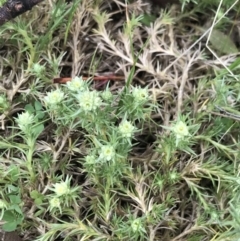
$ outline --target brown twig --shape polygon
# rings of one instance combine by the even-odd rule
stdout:
[[[117,81],[118,80],[125,80],[125,77],[124,76],[108,75],[104,75],[102,76],[85,77],[82,77],[83,80],[90,80],[88,79],[95,81],[100,81],[113,80]],[[62,77],[64,78],[58,77],[60,78],[55,78],[53,79],[53,83],[56,83],[63,84],[72,80],[72,78],[68,77]]]
[[[44,0],[9,0],[3,4],[1,8],[0,6],[0,26],[4,24],[6,22],[22,14],[27,11],[31,10],[33,6],[43,1]]]

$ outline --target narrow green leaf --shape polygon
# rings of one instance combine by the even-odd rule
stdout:
[[[231,54],[239,52],[236,46],[232,40],[229,36],[216,29],[213,29],[213,32],[212,30],[210,38],[209,40],[212,45],[212,48],[216,50],[222,54]]]
[[[155,15],[149,14],[144,14],[142,19],[140,21],[143,25],[150,26],[150,23],[154,22],[157,18]]]

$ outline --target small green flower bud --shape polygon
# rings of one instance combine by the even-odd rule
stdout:
[[[102,100],[100,99],[99,94],[95,91],[85,91],[81,93],[80,92],[77,96],[77,99],[81,108],[86,112],[91,111],[93,111],[97,109],[102,104]]]
[[[109,145],[103,145],[100,152],[100,159],[104,160],[109,161],[115,157],[115,151],[113,147]]]
[[[68,194],[70,190],[68,184],[65,182],[60,182],[62,183],[58,183],[54,184],[54,192],[55,192],[57,196],[61,196],[66,195]]]
[[[47,97],[46,95],[44,99],[47,106],[55,106],[59,104],[63,101],[64,97],[64,93],[60,90],[58,89],[47,93]]]
[[[128,121],[124,120],[119,126],[119,131],[122,135],[124,137],[128,138],[132,137],[133,133],[134,133],[135,127]]]
[[[185,138],[183,137],[189,136],[189,133],[187,125],[182,121],[180,121],[175,124],[175,125],[172,129],[172,130],[175,134],[178,139]]]
[[[138,88],[133,88],[132,91],[133,96],[135,101],[138,103],[140,102],[141,103],[147,101],[149,98],[148,90],[145,87],[144,89]]]
[[[74,92],[83,91],[85,90],[87,85],[86,86],[86,82],[81,79],[83,78],[76,77],[75,78],[68,82],[67,81],[67,85],[66,83],[68,89]]]
[[[34,120],[34,116],[28,112],[25,112],[21,114],[18,114],[18,118],[17,116],[16,121],[17,122],[20,129],[24,132],[28,131],[29,127],[33,124]]]
[[[141,220],[138,218],[136,219],[132,222],[131,227],[134,233],[135,232],[139,232],[142,228]]]

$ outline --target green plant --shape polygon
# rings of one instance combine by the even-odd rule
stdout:
[[[183,6],[173,5],[161,10],[156,9],[145,1],[102,1],[75,0],[68,3],[45,1],[28,13],[1,27],[0,90],[0,183],[1,187],[0,216],[5,223],[4,230],[20,230],[32,240],[46,241],[55,240],[162,240],[166,241],[193,240],[222,240],[238,238],[239,142],[239,59],[234,56],[239,44],[229,31],[239,27],[237,22],[238,10],[236,4],[230,11],[229,7],[234,1],[222,1],[222,5],[215,1],[182,1]],[[121,74],[119,81],[109,83],[85,81],[80,77],[108,76]],[[64,85],[52,85],[52,79],[58,76],[73,78]],[[208,39],[213,50],[217,50],[218,58],[209,50]],[[222,39],[227,43],[227,51],[219,44]]]
[[[1,208],[2,212],[1,219],[5,222],[3,225],[3,230],[6,231],[12,231],[16,230],[17,226],[23,222],[24,216],[22,209],[22,204],[23,204],[19,194],[20,194],[21,190],[17,187],[10,185],[9,184],[6,188],[9,190],[5,190],[6,195],[5,195],[4,199],[1,200]]]

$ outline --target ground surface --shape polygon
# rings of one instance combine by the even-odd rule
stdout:
[[[240,236],[237,225],[239,218],[238,212],[239,134],[239,111],[238,50],[240,46],[239,37],[238,4],[231,9],[232,2],[217,11],[218,5],[197,5],[193,3],[184,6],[180,4],[169,4],[163,8],[158,3],[140,0],[128,2],[115,0],[108,1],[76,0],[68,3],[45,1],[26,14],[0,28],[1,53],[0,64],[2,101],[1,106],[1,182],[2,209],[11,230],[15,229],[27,240],[152,240],[173,241],[236,240]],[[115,148],[119,153],[114,164],[89,163],[87,158],[103,138],[104,142],[116,135],[78,125],[78,118],[71,122],[63,118],[55,119],[60,112],[48,112],[44,100],[47,92],[65,87],[53,83],[53,78],[83,76],[111,76],[109,81],[93,81],[91,88],[99,92],[108,88],[116,97],[130,83],[136,87],[148,88],[151,97],[146,105],[155,105],[144,117],[133,121],[138,129],[125,156],[120,156],[122,142]],[[26,135],[19,131],[16,118],[26,109],[37,116],[38,124],[31,135]],[[112,108],[103,118],[111,120],[114,127],[125,118]],[[65,181],[72,191],[67,196],[57,195],[56,184]],[[175,136],[173,126],[188,129],[182,140]],[[68,101],[62,112],[71,113],[74,105]],[[187,124],[179,127],[178,122]],[[117,97],[112,101],[118,103]],[[51,202],[54,198],[55,208]],[[65,190],[63,185],[60,192]]]

